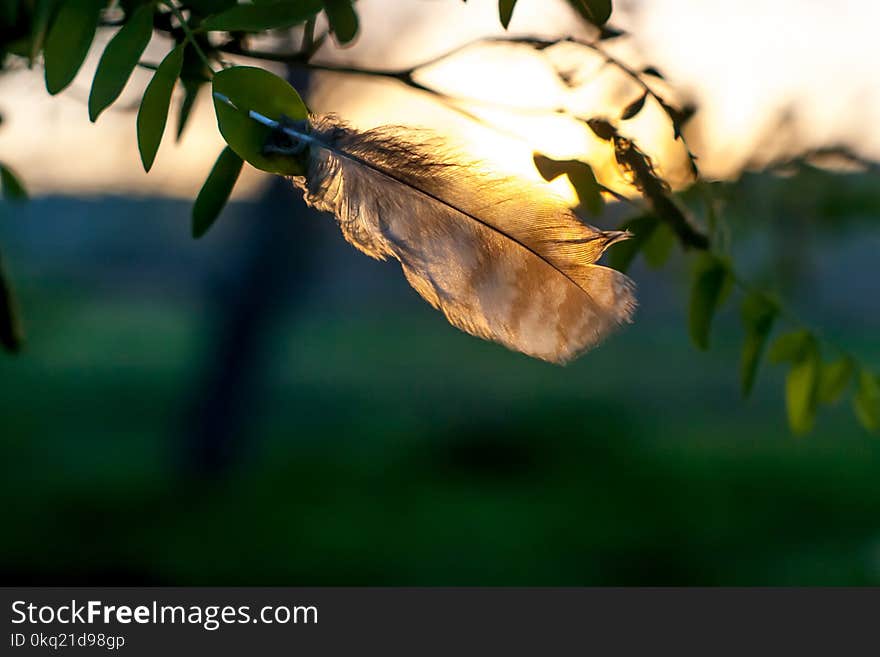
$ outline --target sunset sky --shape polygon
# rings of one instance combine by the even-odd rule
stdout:
[[[723,2],[719,0],[617,1],[611,22],[632,32],[634,39],[608,43],[615,53],[636,65],[653,64],[665,72],[672,88],[700,107],[689,134],[705,173],[720,177],[734,174],[757,153],[759,160],[791,149],[845,143],[870,157],[880,157],[880,88],[875,77],[880,50],[873,30],[880,22],[880,7],[866,0],[846,0],[834,3],[805,0]],[[586,157],[601,170],[603,165],[592,136],[576,121],[539,112],[561,106],[590,115],[617,112],[633,91],[597,67],[588,54],[561,47],[542,53],[494,46],[466,49],[445,63],[425,70],[419,79],[452,94],[478,99],[466,107],[500,129],[490,130],[398,85],[331,74],[321,75],[309,100],[314,111],[332,111],[360,126],[394,123],[426,125],[450,135],[453,141],[496,166],[535,178],[530,152],[540,150],[557,157]],[[85,102],[104,34],[75,83],[57,99],[45,94],[41,70],[14,72],[0,80],[0,108],[6,119],[0,132],[0,153],[38,193],[130,193],[193,197],[222,146],[206,94],[181,145],[175,148],[170,126],[153,171],[147,176],[141,169],[136,149],[133,106],[150,74],[139,70],[118,104],[94,125],[88,122]],[[495,0],[442,0],[422,1],[360,0],[361,32],[354,46],[341,51],[328,42],[319,58],[367,67],[405,67],[484,36],[503,34]],[[589,36],[563,1],[519,0],[508,34],[556,37],[572,34]],[[648,151],[669,149],[668,129],[648,110],[629,126]],[[561,82],[553,67],[576,62],[584,83],[571,89]],[[239,196],[256,193],[266,176],[250,171],[236,188]],[[157,60],[167,46],[154,38],[147,59]]]

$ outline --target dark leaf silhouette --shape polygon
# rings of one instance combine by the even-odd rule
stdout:
[[[172,92],[182,67],[184,45],[179,45],[166,56],[156,71],[145,91],[137,116],[137,132],[139,152],[145,170],[149,171],[153,163],[165,129]]]
[[[184,91],[184,95],[181,101],[176,132],[176,141],[180,140],[188,122],[193,107],[200,92],[210,80],[210,73],[192,45],[186,42],[183,54],[183,62],[180,75],[181,84]]]
[[[219,13],[231,8],[237,4],[236,0],[187,0],[187,5],[198,14],[202,16],[206,16]]]
[[[50,94],[57,94],[71,83],[79,70],[87,54],[95,35],[100,12],[105,3],[101,0],[68,0],[62,3],[46,38],[44,53],[45,80],[47,89]]]
[[[0,164],[0,189],[2,189],[2,195],[5,200],[10,201],[19,201],[26,200],[28,196],[27,190],[13,171],[6,165]]]
[[[621,120],[627,120],[636,116],[644,106],[647,96],[647,91],[638,98],[627,106],[623,111],[621,115]]]
[[[740,371],[741,389],[744,396],[748,396],[753,388],[761,356],[774,321],[778,313],[778,307],[763,294],[753,293],[745,297],[741,307],[741,319],[746,332],[740,362]]]
[[[617,135],[617,131],[615,127],[605,119],[597,118],[591,118],[585,122],[595,135],[601,139],[606,141],[610,141]]]
[[[600,26],[600,32],[598,38],[601,42],[602,41],[608,40],[620,37],[626,35],[626,31],[606,25]]]
[[[604,201],[601,194],[601,188],[589,164],[576,160],[555,160],[539,154],[534,154],[534,164],[544,179],[550,181],[561,175],[567,175],[578,196],[580,204],[593,216],[600,214],[604,206]]]
[[[569,0],[569,3],[587,20],[597,26],[601,26],[609,20],[612,10],[611,0]]]
[[[30,36],[30,50],[28,54],[29,64],[32,65],[44,47],[47,33],[54,13],[57,9],[57,2],[54,0],[36,0],[34,3],[34,11]]]
[[[259,32],[271,29],[282,29],[303,23],[317,14],[324,6],[321,0],[300,0],[296,2],[289,2],[281,1],[262,4],[239,4],[218,14],[206,18],[200,29],[204,31],[251,32]]]
[[[689,308],[689,322],[690,334],[695,345],[702,350],[708,349],[711,324],[714,314],[721,304],[729,289],[731,281],[727,264],[715,255],[706,252],[698,258],[695,268]]]
[[[683,130],[687,124],[694,115],[696,111],[696,107],[690,104],[686,105],[681,108],[677,108],[661,100],[661,106],[669,117],[673,126],[674,135],[676,139],[681,139]]]
[[[664,75],[654,66],[649,66],[643,69],[642,69],[641,73],[645,75],[650,75],[659,79],[665,79]]]
[[[94,123],[101,112],[114,102],[121,93],[149,42],[152,34],[153,5],[147,4],[136,9],[130,18],[109,42],[102,55],[95,73],[88,101],[89,118]]]
[[[216,161],[197,197],[192,211],[192,231],[193,237],[198,238],[204,235],[214,223],[225,205],[241,172],[243,160],[228,147],[225,147]]]
[[[649,157],[644,153],[629,139],[616,134],[613,137],[615,159],[622,174],[629,182],[639,190],[650,205],[652,211],[674,231],[683,245],[703,250],[707,249],[709,244],[708,238],[693,226],[688,218],[671,196],[668,183],[658,176]]]
[[[352,0],[324,0],[324,9],[329,21],[331,30],[340,45],[344,45],[350,43],[356,35],[359,27],[358,18]]]
[[[499,0],[498,6],[500,22],[505,29],[507,29],[509,25],[517,0]]]

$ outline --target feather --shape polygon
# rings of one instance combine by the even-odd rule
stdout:
[[[468,333],[546,361],[563,364],[597,344],[618,325],[630,321],[635,308],[634,283],[621,272],[594,264],[608,246],[631,235],[621,231],[602,231],[581,221],[558,197],[527,181],[493,174],[455,154],[444,153],[441,142],[424,132],[390,126],[359,132],[330,116],[312,116],[308,120],[276,122],[258,117],[277,127],[266,151],[298,156],[305,161],[305,175],[293,179],[311,206],[334,214],[347,241],[372,258],[398,260],[409,283],[429,303],[443,313],[451,324]]]

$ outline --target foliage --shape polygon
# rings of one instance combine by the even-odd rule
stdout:
[[[293,159],[272,157],[263,152],[271,130],[250,119],[246,112],[252,110],[277,121],[283,117],[290,119],[302,119],[307,117],[307,109],[297,93],[287,82],[262,69],[249,67],[231,67],[220,72],[213,78],[212,90],[230,100],[240,111],[235,110],[215,97],[214,103],[220,132],[234,152],[253,166],[264,171],[286,175],[302,175],[302,168]]]
[[[163,136],[172,95],[177,80],[181,74],[184,58],[185,44],[179,44],[166,55],[146,89],[137,116],[137,125],[138,147],[144,169],[148,172],[152,166]]]
[[[192,215],[193,219],[192,230],[193,237],[198,238],[204,235],[219,215],[227,201],[240,174],[244,161],[228,146],[223,149],[198,195],[195,202]]]
[[[200,237],[212,226],[229,197],[244,162],[269,173],[301,175],[299,164],[290,158],[274,158],[263,151],[269,130],[248,118],[249,109],[279,121],[305,118],[309,112],[296,90],[284,80],[263,69],[233,65],[226,58],[233,54],[317,70],[336,70],[389,78],[427,94],[476,120],[451,99],[414,79],[418,69],[441,58],[399,72],[314,64],[311,57],[328,34],[315,36],[316,17],[322,12],[339,47],[353,42],[361,28],[354,0],[256,0],[253,4],[231,0],[122,0],[108,5],[107,0],[4,0],[0,14],[0,63],[22,58],[32,65],[42,58],[47,92],[57,95],[76,77],[99,29],[116,30],[102,53],[88,99],[89,118],[95,122],[119,97],[137,65],[155,70],[143,94],[137,117],[137,142],[144,170],[150,171],[163,138],[175,87],[182,89],[177,138],[181,137],[195,99],[207,87],[231,101],[232,106],[214,100],[218,128],[226,143],[193,207],[193,236]],[[603,43],[624,34],[606,24],[611,15],[611,0],[568,0],[576,13],[595,27],[595,40],[569,41],[597,54],[637,85],[639,91],[613,116],[578,117],[611,151],[619,173],[640,196],[640,201],[618,194],[600,180],[586,161],[554,160],[536,152],[534,165],[547,180],[567,175],[587,213],[598,216],[610,197],[634,207],[634,214],[622,223],[634,238],[612,248],[609,262],[624,271],[640,253],[651,266],[663,267],[676,241],[695,258],[690,293],[689,330],[694,344],[705,351],[710,345],[713,318],[735,289],[741,298],[740,314],[744,335],[740,367],[741,390],[747,396],[754,386],[765,347],[775,326],[787,325],[769,348],[770,361],[788,367],[785,395],[789,423],[794,433],[805,433],[812,428],[818,406],[835,403],[849,391],[856,417],[867,430],[880,431],[880,384],[876,375],[853,355],[833,347],[795,318],[775,296],[746,282],[730,253],[725,220],[717,211],[712,185],[705,183],[683,133],[695,108],[672,101],[656,89],[664,75],[653,65],[636,70],[609,54]],[[704,201],[702,211],[687,206],[627,132],[627,124],[651,105],[665,114],[693,177],[692,188]],[[302,47],[291,53],[252,50],[250,35],[286,29],[303,25]],[[9,349],[18,348],[20,331],[9,286],[0,277],[0,340]],[[155,33],[171,38],[169,50],[157,67],[140,60]],[[7,166],[0,165],[3,194],[6,199],[26,198],[24,186]],[[516,0],[498,0],[499,21],[507,30],[515,14]],[[540,50],[558,42],[529,37],[511,37],[506,40]],[[831,361],[822,355],[830,349],[839,352]]]

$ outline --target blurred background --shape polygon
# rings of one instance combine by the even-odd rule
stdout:
[[[635,323],[566,368],[538,362],[460,333],[415,295],[394,264],[371,261],[345,244],[331,218],[308,211],[287,182],[249,169],[216,226],[200,241],[190,239],[191,202],[222,146],[208,98],[200,98],[179,146],[167,135],[153,173],[141,172],[134,133],[135,108],[121,101],[92,126],[86,112],[87,89],[105,37],[72,87],[55,99],[46,95],[40,71],[13,71],[0,78],[0,153],[35,193],[28,204],[0,204],[0,245],[24,315],[28,342],[23,354],[0,357],[0,485],[2,489],[0,573],[3,583],[346,585],[880,584],[880,441],[859,427],[847,403],[821,412],[813,434],[795,439],[786,428],[781,369],[764,364],[751,400],[741,399],[737,371],[742,335],[734,303],[718,316],[709,353],[694,350],[687,336],[688,262],[677,253],[662,271],[634,265],[640,305]],[[842,147],[870,160],[880,157],[880,93],[875,81],[877,7],[869,2],[749,1],[617,1],[611,23],[633,34],[608,43],[622,59],[662,69],[671,93],[699,108],[686,133],[705,173],[717,180],[738,257],[754,280],[775,280],[800,316],[876,368],[880,358],[877,260],[880,187],[872,171],[799,167],[770,172],[767,165],[818,147]],[[396,84],[337,74],[283,70],[316,111],[333,111],[362,127],[388,122],[430,126],[500,168],[539,180],[530,158],[535,149],[561,159],[590,152],[590,133],[551,114],[559,105],[596,117],[625,102],[633,91],[581,51],[560,48],[541,54],[487,44],[425,70],[424,79],[473,100],[462,105],[481,122]],[[359,1],[361,33],[352,48],[323,47],[319,60],[368,67],[407,67],[482,37],[501,34],[495,1]],[[565,3],[519,0],[509,32],[551,38],[587,32]],[[633,128],[669,178],[677,179],[682,153],[650,111]],[[623,212],[612,206],[597,223],[615,226]],[[143,90],[147,74],[129,84],[132,100]],[[561,178],[553,188],[575,199]]]

